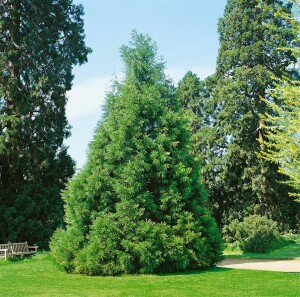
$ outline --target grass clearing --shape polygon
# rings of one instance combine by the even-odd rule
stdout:
[[[56,264],[48,253],[41,253],[33,257],[17,261],[8,261],[0,260],[0,279],[1,285],[0,296],[37,296],[41,297],[60,296],[101,297],[112,296],[136,296],[140,297],[155,296],[159,297],[206,296],[215,297],[213,296],[230,297],[236,296],[259,297],[269,296],[276,297],[296,297],[300,296],[300,290],[299,286],[300,274],[275,272],[242,270],[238,270],[219,268],[215,268],[204,271],[200,271],[178,274],[148,275],[137,275],[113,277],[93,277],[82,275],[77,275],[67,274]]]
[[[243,253],[238,246],[227,246],[224,251],[224,254],[226,258],[246,258],[267,259],[300,259],[300,241],[296,240],[298,241],[280,247],[268,253]]]

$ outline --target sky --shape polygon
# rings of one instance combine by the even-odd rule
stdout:
[[[74,0],[74,4],[82,4],[85,12],[84,18],[85,24],[86,44],[94,51],[88,57],[88,62],[82,66],[74,68],[74,76],[73,87],[68,93],[68,103],[66,109],[68,120],[72,128],[72,136],[64,142],[69,146],[69,153],[76,162],[78,169],[83,167],[88,153],[88,146],[93,137],[97,122],[101,119],[102,107],[105,102],[105,95],[111,84],[112,78],[121,76],[123,67],[119,50],[123,44],[128,44],[132,30],[149,35],[157,44],[159,53],[166,63],[166,72],[175,84],[182,78],[187,71],[191,70],[203,79],[214,72],[219,45],[217,29],[218,20],[223,14],[227,0]]]

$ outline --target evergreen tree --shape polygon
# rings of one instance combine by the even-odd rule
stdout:
[[[212,90],[216,84],[216,78],[214,74],[202,81],[195,74],[190,71],[189,70],[178,84],[177,93],[180,105],[185,109],[189,118],[192,131],[192,141],[194,157],[201,163],[202,179],[212,197],[218,196],[220,189],[219,184],[210,181],[215,179],[215,169],[217,165],[215,158],[215,153],[213,145],[213,141],[215,138],[214,115],[213,101],[211,96]],[[219,222],[222,220],[218,217],[216,211],[214,214]]]
[[[193,150],[195,157],[201,159],[200,143],[202,143],[202,136],[201,129],[205,126],[204,107],[205,101],[207,94],[204,87],[204,83],[200,80],[196,74],[190,71],[189,70],[178,84],[177,89],[177,96],[181,107],[187,111],[187,115],[190,119],[190,123],[192,135]]]
[[[298,77],[298,72],[291,67],[296,61],[295,57],[288,47],[292,46],[296,36],[292,26],[286,19],[281,16],[281,12],[291,15],[291,5],[278,0],[229,0],[225,9],[224,17],[219,21],[220,47],[217,62],[217,72],[211,80],[215,82],[215,86],[211,85],[210,100],[210,106],[214,111],[209,117],[211,127],[207,145],[211,148],[206,157],[206,161],[210,170],[203,169],[204,181],[210,193],[210,199],[216,219],[222,225],[235,218],[239,219],[252,213],[264,215],[293,227],[299,218],[299,207],[288,198],[289,187],[279,183],[286,178],[277,173],[277,165],[261,159],[257,155],[266,148],[258,140],[265,140],[264,121],[260,115],[271,111],[263,99],[277,100],[270,97],[268,91],[274,87],[274,77]]]
[[[0,242],[15,241],[27,241],[38,244],[42,247],[46,247],[52,233],[63,221],[63,204],[60,197],[60,193],[66,181],[74,173],[74,162],[67,153],[67,149],[63,143],[64,139],[70,135],[70,129],[65,114],[65,108],[67,100],[66,91],[70,90],[73,77],[72,72],[73,65],[84,63],[90,50],[85,46],[82,15],[83,11],[82,7],[72,4],[71,0],[54,1],[50,0],[8,0],[0,2],[0,183]]]
[[[130,45],[121,47],[121,56],[125,66],[125,79],[121,82],[116,82],[112,91],[108,94],[104,117],[97,127],[94,138],[89,149],[88,161],[84,169],[71,181],[63,195],[66,212],[66,230],[57,230],[51,242],[52,255],[68,270],[81,273],[110,275],[122,273],[145,273],[162,272],[209,267],[221,259],[221,242],[220,235],[215,223],[204,205],[206,196],[200,181],[199,168],[191,153],[190,134],[188,127],[188,121],[178,103],[174,89],[164,75],[164,63],[157,58],[157,48],[148,36],[133,32]]]

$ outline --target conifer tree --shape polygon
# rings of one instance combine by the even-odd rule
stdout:
[[[257,155],[266,148],[258,140],[265,140],[264,120],[260,115],[268,112],[272,113],[263,99],[277,100],[270,97],[268,91],[274,87],[275,78],[290,77],[298,77],[297,69],[292,67],[296,60],[291,50],[287,48],[293,46],[296,35],[292,25],[286,19],[282,17],[281,12],[291,15],[291,5],[278,0],[228,0],[224,16],[219,22],[220,46],[217,62],[217,70],[214,76],[215,85],[212,87],[210,104],[213,108],[213,112],[209,117],[213,133],[209,136],[208,143],[211,152],[205,158],[212,170],[204,169],[203,174],[205,183],[210,193],[210,198],[215,216],[221,226],[234,218],[240,218],[254,213],[268,216],[290,227],[294,227],[299,218],[299,206],[288,198],[289,186],[279,183],[286,179],[278,173],[277,165],[265,160],[261,160]]]
[[[201,133],[201,129],[204,125],[204,100],[206,93],[204,88],[203,83],[196,74],[189,70],[178,84],[177,89],[177,94],[179,102],[182,108],[187,111],[187,115],[190,119],[190,124],[192,133],[192,137],[193,151],[196,158],[200,157],[201,152],[199,150],[202,137]]]
[[[81,6],[72,4],[72,0],[55,1],[51,0],[7,0],[0,2],[0,242],[15,241],[26,241],[39,244],[40,247],[46,247],[51,235],[58,225],[62,224],[63,211],[60,193],[66,181],[74,173],[74,162],[67,153],[67,149],[63,143],[64,139],[70,135],[70,130],[65,113],[65,108],[67,100],[66,91],[70,90],[73,77],[72,72],[73,65],[85,63],[89,49],[85,46],[82,15],[83,11]]]
[[[215,179],[215,153],[213,145],[214,136],[215,136],[214,120],[213,116],[214,112],[213,103],[211,99],[212,90],[216,84],[215,75],[210,76],[202,81],[198,78],[196,74],[189,71],[186,74],[178,84],[177,89],[177,94],[180,105],[184,108],[189,118],[192,134],[191,138],[192,142],[194,157],[200,162],[201,168],[201,178],[206,187],[210,196],[218,196],[220,189],[218,184],[210,181]],[[219,223],[221,219],[216,211],[214,214]]]
[[[129,45],[121,47],[121,56],[125,66],[125,79],[121,82],[116,82],[112,90],[108,95],[103,119],[97,127],[93,141],[90,146],[87,165],[69,184],[63,195],[66,212],[66,229],[57,231],[51,241],[52,255],[69,271],[93,274],[111,275],[122,273],[150,273],[202,268],[211,266],[221,259],[221,241],[219,232],[214,221],[205,207],[206,194],[200,182],[199,167],[191,152],[190,133],[188,126],[188,121],[178,103],[174,89],[164,75],[164,63],[158,59],[156,46],[147,35],[139,34],[134,31]]]

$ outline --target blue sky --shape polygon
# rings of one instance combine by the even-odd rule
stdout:
[[[85,17],[86,44],[93,49],[93,53],[88,56],[88,63],[74,69],[75,77],[72,90],[68,94],[69,99],[66,110],[69,122],[72,126],[72,136],[65,142],[69,147],[69,152],[77,163],[77,167],[81,168],[85,163],[88,145],[92,139],[95,127],[101,116],[101,108],[105,101],[105,93],[109,88],[112,78],[122,73],[122,63],[119,56],[119,49],[122,44],[127,44],[130,39],[131,30],[136,29],[139,33],[148,33],[157,44],[160,54],[166,62],[166,72],[176,84],[188,70],[192,70],[202,79],[214,72],[219,43],[218,42],[217,26],[218,20],[222,15],[226,4],[226,0],[74,0],[74,3],[84,5]]]

